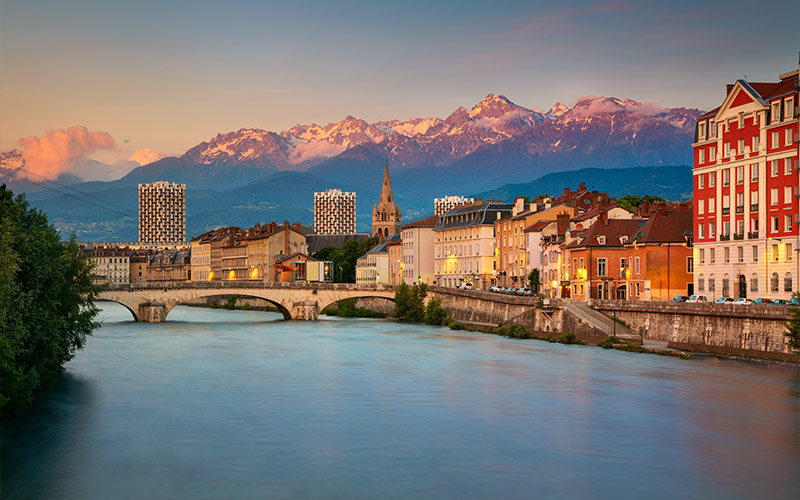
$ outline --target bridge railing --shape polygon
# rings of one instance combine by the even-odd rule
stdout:
[[[174,282],[156,282],[125,284],[116,284],[108,285],[104,290],[111,291],[120,291],[178,289],[218,289],[222,291],[229,289],[306,289],[329,290],[388,291],[396,290],[396,286],[385,284],[378,284],[370,285],[347,283],[318,283],[296,282],[270,282],[248,281],[176,281]]]

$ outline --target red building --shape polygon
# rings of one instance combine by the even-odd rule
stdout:
[[[693,189],[694,195],[695,292],[710,297],[751,297],[788,298],[798,287],[800,260],[796,254],[798,247],[798,177],[798,70],[781,75],[778,82],[758,83],[739,80],[727,86],[725,98],[721,105],[698,119],[694,147]]]

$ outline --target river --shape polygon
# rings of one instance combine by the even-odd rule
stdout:
[[[277,313],[176,307],[165,324],[134,323],[123,307],[106,303],[100,317],[104,324],[69,364],[58,385],[42,394],[28,415],[2,423],[0,494],[4,500],[21,498],[66,499],[446,498],[697,498],[797,498],[800,491],[800,370],[792,366],[707,358],[688,360],[606,350],[588,346],[568,346],[382,320],[325,319],[315,322],[283,322]]]

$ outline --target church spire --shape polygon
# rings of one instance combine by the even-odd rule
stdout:
[[[388,158],[386,162],[384,177],[380,200],[381,203],[392,203],[392,194],[391,183],[388,166]]]
[[[399,206],[395,203],[392,191],[387,158],[385,169],[383,183],[379,201],[373,209],[372,234],[384,238],[400,232],[401,216]]]

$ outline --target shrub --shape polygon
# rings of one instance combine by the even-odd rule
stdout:
[[[569,332],[564,335],[558,339],[558,342],[564,344],[585,345],[585,343],[576,337],[574,333]]]
[[[496,332],[501,335],[513,338],[531,338],[527,330],[523,325],[517,324],[513,324],[500,327]]]
[[[451,330],[463,330],[465,326],[451,318],[447,318],[447,327],[448,325]]]
[[[438,297],[433,297],[428,303],[425,309],[424,318],[424,322],[429,325],[443,325],[447,317],[447,313],[441,306],[441,299]]]
[[[236,309],[236,297],[229,297],[226,302],[223,306],[223,308],[230,310],[232,310]]]
[[[248,302],[245,302],[241,307],[242,310],[251,310],[252,305]]]

